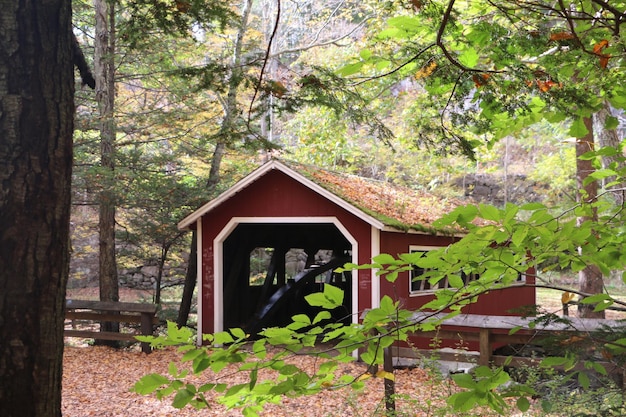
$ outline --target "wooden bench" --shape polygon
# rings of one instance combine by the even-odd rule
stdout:
[[[140,333],[105,332],[89,330],[65,329],[64,336],[68,337],[91,338],[101,340],[109,340],[136,341],[135,336],[140,335],[153,335],[153,325],[158,323],[158,319],[156,316],[157,306],[153,304],[141,303],[117,302],[108,302],[81,300],[74,300],[68,299],[66,302],[66,311],[65,318],[68,320],[88,320],[96,322],[111,322],[140,324]],[[143,352],[150,353],[151,351],[150,344],[141,342]]]

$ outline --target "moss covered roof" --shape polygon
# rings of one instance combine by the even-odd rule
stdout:
[[[343,173],[334,172],[314,166],[279,159],[278,161],[337,196],[388,226],[400,230],[413,230],[430,233],[459,232],[458,230],[435,230],[432,225],[436,220],[464,203],[458,199],[441,197],[425,191],[419,191],[385,182]]]

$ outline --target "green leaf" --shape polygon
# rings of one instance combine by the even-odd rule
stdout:
[[[391,264],[396,264],[398,263],[396,259],[391,255],[384,253],[378,255],[373,257],[372,260],[376,263],[378,263],[382,265]]]
[[[367,60],[372,56],[372,52],[370,50],[364,49],[366,50],[361,50],[359,54],[360,56],[363,60]]]
[[[167,384],[171,381],[169,379],[159,374],[154,373],[152,374],[146,375],[139,380],[134,386],[132,390],[142,395],[145,395],[154,392],[162,386]]]
[[[608,177],[617,176],[618,173],[616,171],[609,169],[598,169],[588,175],[583,182],[583,185],[587,185],[592,182],[597,180],[601,180]]]
[[[542,410],[546,413],[548,413],[552,412],[553,408],[553,404],[551,401],[547,400],[542,400],[541,402],[541,406]]]
[[[524,225],[523,227],[520,227],[516,229],[511,238],[511,242],[517,247],[521,247],[522,243],[528,234],[530,228],[528,226]]]
[[[471,374],[467,373],[457,373],[459,374],[454,374],[453,373],[452,378],[457,385],[462,388],[471,389],[475,389],[476,385],[476,382]]]
[[[258,369],[254,368],[250,373],[249,378],[250,379],[249,386],[249,390],[253,390],[256,384],[258,376]]]
[[[482,217],[487,220],[491,220],[496,221],[500,220],[500,211],[497,207],[490,205],[484,204],[480,204],[479,207],[479,212]]]
[[[454,410],[464,412],[469,411],[474,405],[477,401],[478,397],[473,391],[465,391],[454,394],[448,398],[447,402],[454,407]]]
[[[203,392],[207,392],[213,389],[216,385],[215,383],[207,383],[205,384],[204,384],[199,387],[198,387],[197,391],[201,393]]]
[[[448,276],[448,281],[450,286],[454,288],[461,288],[465,285],[462,279],[459,275],[453,274]]]
[[[171,405],[175,408],[180,409],[184,408],[194,397],[194,393],[185,388],[178,391],[174,398]]]
[[[357,63],[349,64],[341,68],[337,71],[338,75],[343,76],[348,76],[353,75],[361,71],[362,68],[364,64],[363,62],[355,62]]]
[[[605,123],[604,128],[607,130],[612,130],[616,129],[619,125],[619,119],[613,116],[607,116],[605,120]]]
[[[224,393],[224,397],[228,397],[233,396],[239,393],[242,389],[246,389],[247,388],[249,384],[245,383],[247,384],[237,384],[230,387],[226,393]]]
[[[579,118],[575,120],[574,120],[571,126],[569,131],[569,135],[576,138],[580,138],[586,136],[589,132],[583,120],[583,118]]]
[[[328,284],[324,284],[324,288],[323,293],[326,298],[332,303],[334,303],[334,307],[331,308],[341,307],[343,303],[344,295],[344,291],[338,287]]]
[[[230,331],[232,335],[241,340],[246,338],[246,335],[244,331],[240,328],[231,328]]]
[[[227,344],[235,342],[232,336],[229,332],[224,331],[224,332],[215,333],[214,336],[214,343],[218,345],[219,345]]]
[[[309,325],[311,324],[311,321],[309,317],[305,314],[299,314],[292,316],[292,321],[297,322],[303,323]]]
[[[584,389],[588,389],[590,385],[590,381],[588,376],[585,372],[581,371],[579,372],[578,373],[578,381],[579,383]]]
[[[546,357],[541,361],[540,366],[545,367],[563,366],[567,365],[571,363],[571,360],[567,358],[563,357]]]
[[[531,211],[543,209],[546,209],[546,206],[540,203],[527,203],[520,206],[520,210]]]
[[[391,65],[391,61],[387,60],[381,60],[377,62],[375,66],[376,70],[380,71],[386,68],[387,68]]]
[[[414,32],[418,30],[423,25],[423,21],[417,17],[409,16],[398,16],[387,19],[387,24],[391,27],[397,28]]]
[[[475,49],[471,48],[468,48],[459,55],[458,59],[460,63],[469,68],[474,68],[478,62],[479,58],[479,56]]]
[[[601,293],[602,294],[596,294],[586,297],[581,300],[580,299],[580,303],[585,304],[593,304],[611,300],[611,299],[610,295]]]
[[[332,318],[332,315],[327,311],[320,311],[315,317],[313,320],[312,324],[317,324],[324,320],[327,320]]]

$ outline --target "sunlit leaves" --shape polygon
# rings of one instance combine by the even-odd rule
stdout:
[[[322,293],[313,293],[305,296],[306,301],[311,305],[321,307],[327,309],[332,309],[343,306],[343,298],[344,294],[341,289],[336,287],[329,284],[325,284],[324,288]]]
[[[480,366],[471,373],[463,373],[452,375],[452,378],[459,387],[467,389],[461,392],[453,394],[448,398],[448,403],[454,406],[457,411],[468,411],[478,405],[488,405],[500,413],[504,411],[506,404],[504,400],[495,390],[498,387],[510,380],[509,375],[500,368],[492,369],[484,366]]]
[[[572,123],[569,132],[570,135],[574,137],[579,138],[583,137],[589,133],[587,127],[586,127],[582,118],[576,118]]]
[[[458,58],[460,63],[469,68],[473,68],[477,65],[479,58],[478,52],[472,48],[468,48],[460,54]]]

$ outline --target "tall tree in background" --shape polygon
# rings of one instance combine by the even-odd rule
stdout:
[[[70,2],[59,0],[43,2],[2,0],[0,23],[0,104],[0,255],[0,415],[7,417],[61,416],[61,387],[65,290],[68,277],[70,194],[74,105],[74,88],[71,16]]]
[[[116,203],[116,194],[114,190],[115,148],[114,144],[116,135],[115,116],[115,7],[115,1],[107,0],[94,0],[95,14],[95,42],[94,65],[96,84],[96,99],[98,106],[100,125],[100,158],[103,180],[102,189],[98,195],[99,213],[99,277],[100,301],[119,301],[119,289],[116,256],[115,227]],[[119,331],[119,323],[107,322],[102,324],[104,331]]]
[[[332,90],[325,91],[323,99],[312,98],[307,90],[312,87],[305,82],[297,82],[291,74],[289,86],[292,91],[280,81],[274,71],[283,55],[296,56],[303,51],[328,45],[346,38],[346,34],[337,35],[327,27],[333,18],[342,19],[343,13],[332,13],[317,23],[321,26],[305,45],[297,43],[303,41],[294,35],[286,44],[284,50],[275,50],[281,28],[281,19],[286,18],[281,14],[280,1],[275,9],[263,4],[261,12],[262,22],[259,24],[259,16],[254,15],[254,1],[243,0],[237,6],[240,13],[229,22],[232,28],[221,55],[226,56],[226,60],[212,62],[214,57],[205,57],[210,63],[198,72],[206,78],[217,69],[221,70],[220,83],[206,86],[220,106],[220,115],[217,132],[212,135],[213,150],[207,184],[207,188],[213,192],[221,179],[222,160],[227,151],[247,147],[251,149],[269,149],[276,146],[272,139],[273,125],[272,113],[275,107],[291,112],[308,103],[317,105],[350,108],[358,108],[356,101],[348,103],[340,103]],[[183,326],[186,322],[191,302],[190,297],[197,278],[195,266],[196,248],[193,236],[189,267],[185,280],[185,286],[177,323]],[[340,9],[353,10],[341,1],[334,5],[335,11]],[[265,26],[262,39],[258,36],[259,26]],[[218,78],[211,74],[211,79]],[[301,72],[306,69],[297,68]],[[298,3],[294,8],[302,5]]]
[[[242,55],[244,38],[248,29],[248,23],[252,6],[252,0],[243,0],[241,7],[241,13],[234,41],[230,64],[226,66],[226,79],[227,85],[225,97],[219,101],[222,103],[222,115],[211,161],[209,175],[207,181],[207,186],[210,190],[215,188],[220,181],[220,174],[221,164],[225,153],[235,136],[236,129],[234,125],[241,114],[239,111],[238,96],[241,84],[243,80]],[[191,307],[193,292],[197,282],[197,233],[194,229],[191,241],[189,255],[189,259],[177,321],[178,326],[183,326],[187,323]]]

